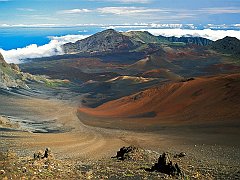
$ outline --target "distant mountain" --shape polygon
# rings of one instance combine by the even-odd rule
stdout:
[[[187,37],[183,36],[178,38],[179,37],[171,36],[173,37],[158,36],[158,38],[166,41],[173,42],[181,42],[187,44],[193,44],[201,46],[206,46],[212,44],[213,41],[205,38],[199,37]]]
[[[143,52],[145,51],[149,52],[153,52],[158,49],[162,45],[179,45],[194,44],[202,46],[210,45],[212,41],[204,38],[198,37],[180,37],[182,38],[173,37],[155,36],[146,31],[133,31],[120,33],[112,29],[109,29],[95,34],[87,38],[78,41],[74,43],[68,43],[63,45],[62,48],[65,54],[71,54],[88,53],[92,54],[110,52],[124,52],[135,51],[139,52],[139,51]]]
[[[228,54],[235,56],[240,57],[240,40],[234,37],[230,37],[228,36],[224,38],[216,41],[212,43],[211,47],[212,49],[221,53]]]
[[[174,43],[192,44],[195,44],[201,46],[206,46],[212,43],[213,41],[210,40],[205,38],[199,37],[186,37],[184,36],[179,38],[174,36],[170,37],[161,36],[155,36],[150,33],[146,31],[132,31],[123,33],[125,35],[131,37],[132,40],[137,41],[144,43],[152,43],[167,44],[174,45]]]
[[[146,31],[128,31],[130,32],[126,32],[122,33],[122,34],[127,36],[131,38],[133,41],[137,41],[145,44],[152,43],[171,43],[166,39],[162,39],[158,37],[153,35],[150,33]]]
[[[141,45],[141,43],[139,42],[132,41],[129,37],[122,34],[112,29],[109,29],[95,34],[85,39],[77,41],[78,42],[64,44],[62,47],[65,53],[70,54],[74,54],[84,52],[88,52],[92,53],[99,52],[111,52],[128,51],[137,47]]]

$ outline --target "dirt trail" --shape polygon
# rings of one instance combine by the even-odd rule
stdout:
[[[66,101],[54,100],[48,100],[32,98],[28,98],[26,99],[12,99],[10,105],[16,107],[10,109],[17,109],[20,117],[30,119],[39,123],[45,123],[54,120],[53,127],[55,124],[67,132],[53,133],[33,133],[17,131],[1,131],[1,147],[7,145],[23,154],[28,154],[39,149],[43,149],[46,147],[50,147],[59,158],[82,158],[91,159],[100,158],[110,154],[114,154],[120,147],[128,144],[117,137],[114,133],[114,131],[108,130],[104,131],[104,129],[85,126],[79,119],[77,116],[77,106]],[[15,117],[17,114],[15,111]]]
[[[20,155],[27,156],[32,156],[34,152],[40,149],[51,148],[57,158],[62,159],[94,161],[105,157],[108,159],[116,154],[116,152],[121,146],[133,145],[159,152],[167,151],[175,153],[184,152],[197,159],[203,160],[207,162],[215,164],[220,163],[226,164],[226,162],[232,164],[236,163],[239,158],[239,144],[235,139],[231,139],[231,144],[228,144],[229,140],[223,137],[229,136],[229,132],[219,133],[217,128],[212,132],[206,131],[200,132],[193,130],[167,127],[151,132],[141,132],[112,129],[106,129],[97,127],[87,126],[81,122],[92,119],[85,119],[85,117],[77,114],[77,108],[76,104],[72,104],[68,101],[52,99],[24,98],[13,98],[9,97],[4,99],[0,98],[0,114],[4,113],[8,116],[12,116],[33,121],[38,123],[36,127],[47,125],[51,122],[50,126],[58,126],[61,131],[48,133],[34,133],[4,129],[1,128],[0,135],[0,151],[4,151],[8,149],[12,149]],[[108,124],[114,129],[113,124]],[[233,137],[240,137],[233,134]]]

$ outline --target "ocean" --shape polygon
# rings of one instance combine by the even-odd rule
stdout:
[[[5,28],[0,28],[0,49],[7,50],[15,49],[19,48],[23,48],[29,45],[34,44],[41,46],[49,43],[50,41],[50,36],[63,36],[71,34],[72,35],[90,35],[102,30],[102,28],[98,27],[78,27],[60,28],[56,27],[52,28],[24,28],[26,27],[12,28],[14,27],[7,28],[3,27]]]

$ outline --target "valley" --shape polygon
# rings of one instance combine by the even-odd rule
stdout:
[[[120,147],[131,145],[152,152],[160,153],[165,152],[176,153],[185,152],[188,156],[179,160],[186,177],[200,179],[228,179],[240,177],[239,172],[239,138],[240,115],[239,110],[240,100],[240,61],[238,52],[232,48],[223,51],[221,43],[238,44],[240,40],[232,39],[228,37],[214,42],[204,38],[183,38],[156,36],[144,31],[135,31],[122,33],[109,29],[74,43],[63,44],[64,55],[33,59],[26,59],[20,66],[8,64],[0,57],[0,118],[1,141],[0,148],[3,153],[13,149],[19,156],[30,156],[39,149],[51,148],[57,158],[64,162],[70,162],[74,167],[89,166],[92,173],[93,179],[100,179],[99,171],[96,167],[96,163],[104,169],[106,161],[110,167],[105,172],[110,179],[117,179],[122,177],[112,158]],[[132,179],[158,179],[160,175],[154,172],[147,172],[143,169],[134,170],[140,174],[131,171]],[[162,175],[163,180],[170,177]],[[148,166],[154,162],[145,162]],[[85,173],[83,179],[88,178]],[[128,170],[124,170],[125,176]]]

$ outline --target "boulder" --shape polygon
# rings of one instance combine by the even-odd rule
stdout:
[[[174,158],[179,158],[187,156],[186,155],[186,153],[184,152],[180,152],[182,153],[176,154],[175,153]]]
[[[116,156],[114,157],[117,158],[119,160],[123,160],[132,158],[131,157],[131,154],[137,151],[137,148],[132,146],[128,146],[130,147],[123,147],[118,151]]]
[[[156,171],[170,175],[174,176],[178,176],[182,174],[182,172],[180,168],[177,163],[173,164],[169,157],[170,156],[166,153],[163,153],[163,154],[159,156],[158,161],[158,162],[153,165],[155,166],[152,166],[151,171]]]
[[[22,71],[21,70],[18,65],[14,64],[15,63],[11,63],[9,64],[12,69],[18,72]]]
[[[49,158],[53,158],[53,154],[51,152],[50,148],[46,148],[45,151],[40,150],[34,153],[34,159],[40,159]]]

